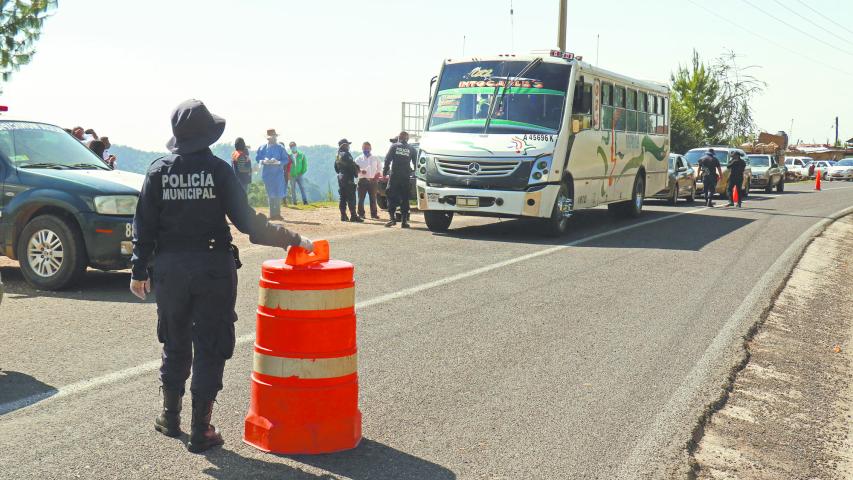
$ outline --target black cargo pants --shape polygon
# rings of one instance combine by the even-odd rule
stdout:
[[[703,188],[704,198],[706,205],[710,205],[716,192],[717,184],[718,180],[716,176],[707,176],[707,175],[703,177]]]
[[[347,216],[347,209],[349,210],[350,218],[358,217],[356,207],[356,192],[357,188],[355,183],[351,182],[339,182],[339,208],[342,218]]]
[[[410,208],[410,180],[408,176],[397,179],[392,175],[388,185],[386,193],[388,200],[389,212],[393,221],[397,208],[399,208],[404,219],[407,218]]]
[[[237,277],[234,257],[230,251],[217,250],[209,252],[192,252],[158,253],[153,277],[158,313],[157,335],[163,345],[160,375],[163,388],[184,393],[186,381],[192,372],[191,391],[194,397],[206,400],[215,400],[217,393],[221,390],[225,361],[233,355],[235,344],[235,336]]]

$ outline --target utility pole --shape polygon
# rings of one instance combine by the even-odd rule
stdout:
[[[835,142],[834,146],[838,146],[840,145],[839,140],[839,118],[840,117],[836,116],[835,121]]]
[[[559,14],[558,25],[559,23],[558,34],[558,45],[560,51],[566,51],[566,41],[567,19],[567,0],[560,0]]]

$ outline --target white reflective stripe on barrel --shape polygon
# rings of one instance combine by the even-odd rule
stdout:
[[[277,357],[254,352],[253,370],[258,373],[275,377],[285,378],[295,377],[303,379],[321,379],[336,378],[357,373],[357,353],[352,355],[343,357],[310,359]]]
[[[334,310],[354,307],[355,302],[355,287],[345,289],[327,290],[284,290],[259,288],[259,306],[275,309],[298,311]]]

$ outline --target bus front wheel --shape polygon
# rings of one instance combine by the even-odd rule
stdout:
[[[544,220],[545,233],[550,236],[554,237],[558,237],[566,234],[569,228],[569,220],[573,213],[573,199],[568,187],[565,183],[561,184],[552,211],[551,216]]]
[[[424,218],[427,228],[431,231],[437,233],[443,233],[448,231],[453,218],[453,212],[439,211],[424,211]]]

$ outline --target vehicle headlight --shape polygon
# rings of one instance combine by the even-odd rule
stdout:
[[[553,157],[549,155],[535,159],[532,165],[529,183],[538,183],[546,180],[551,168]]]
[[[94,198],[94,206],[96,213],[104,215],[116,215],[129,216],[135,214],[138,198],[137,196],[129,195],[117,195],[113,196],[99,196]]]

